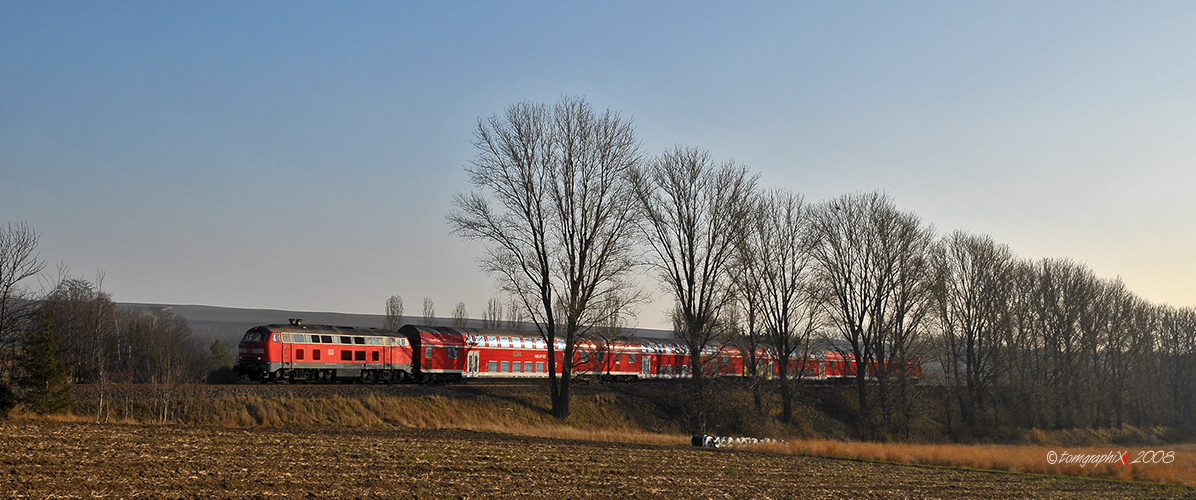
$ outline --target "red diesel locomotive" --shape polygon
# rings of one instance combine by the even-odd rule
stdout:
[[[258,382],[359,380],[369,382],[400,382],[413,379],[410,343],[407,339],[387,330],[311,325],[305,325],[299,320],[291,320],[290,324],[259,326],[247,331],[239,345],[237,362],[234,370],[237,374]]]
[[[397,333],[386,330],[304,325],[296,319],[288,325],[260,326],[248,331],[240,344],[236,373],[259,382],[296,381],[361,381],[365,382],[454,381],[466,378],[487,379],[524,379],[547,378],[548,350],[543,338],[522,332],[405,325]],[[573,377],[614,381],[689,378],[689,349],[682,343],[658,339],[634,338],[609,342],[592,340],[579,343],[573,357]],[[789,378],[834,382],[854,378],[856,364],[851,356],[829,351],[790,362]],[[750,374],[742,351],[736,347],[710,347],[702,354],[711,376],[741,376]],[[766,350],[758,349],[755,354],[761,376],[777,377],[777,364]],[[555,340],[556,373],[562,372],[564,340]],[[906,374],[916,379],[922,375],[918,362],[909,364]],[[876,371],[876,363],[869,363],[869,377]]]

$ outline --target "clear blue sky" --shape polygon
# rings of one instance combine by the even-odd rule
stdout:
[[[741,161],[762,174],[762,184],[793,189],[813,202],[847,192],[881,189],[944,233],[957,228],[991,235],[1025,258],[1071,257],[1155,302],[1196,306],[1196,2],[821,2],[817,3],[585,2],[353,2],[155,2],[57,3],[1,0],[0,5],[0,221],[29,221],[41,234],[41,256],[87,278],[103,269],[104,287],[119,301],[379,313],[387,296],[400,293],[414,316],[423,297],[431,297],[444,317],[461,300],[475,317],[495,290],[476,264],[481,247],[451,235],[444,219],[455,193],[470,189],[462,168],[474,154],[469,142],[477,120],[520,100],[553,102],[563,95],[578,96],[632,118],[648,152],[680,144],[707,147],[716,157]],[[641,326],[661,326],[662,298],[641,313]]]

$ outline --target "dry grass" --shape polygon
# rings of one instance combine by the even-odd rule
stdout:
[[[682,444],[688,442],[688,437],[675,433],[648,432],[641,429],[619,412],[614,412],[600,400],[577,399],[571,425],[561,424],[547,414],[547,401],[537,401],[535,397],[512,399],[478,398],[467,400],[438,396],[404,397],[367,395],[362,397],[294,398],[264,398],[257,396],[237,396],[218,399],[205,406],[204,411],[185,419],[190,423],[232,428],[273,427],[290,427],[306,425],[328,425],[350,427],[403,427],[429,429],[458,429],[495,432],[527,436],[629,443],[664,444]]]
[[[1149,448],[1116,445],[1075,447],[1031,445],[974,445],[847,442],[831,440],[804,440],[763,444],[753,449],[782,453],[914,464],[1004,471],[1179,484],[1196,486],[1196,444],[1160,445]],[[1108,463],[1081,465],[1074,463],[1048,463],[1048,453],[1053,452],[1058,456],[1065,452],[1075,455],[1105,455],[1111,452],[1130,452],[1129,462],[1139,457],[1139,452],[1151,450],[1174,451],[1174,460],[1167,464],[1153,464],[1133,463],[1128,466],[1121,463]]]

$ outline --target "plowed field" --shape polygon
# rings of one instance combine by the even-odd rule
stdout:
[[[1196,496],[1194,489],[1050,477],[918,467],[729,450],[547,439],[455,430],[340,428],[238,429],[16,421],[0,423],[0,492],[9,497],[55,498],[72,497],[110,497],[195,498],[218,497],[299,498],[479,498],[535,495],[539,498],[1081,498],[1180,498]]]

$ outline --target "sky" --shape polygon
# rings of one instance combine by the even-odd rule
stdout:
[[[648,154],[679,145],[704,147],[717,159],[735,160],[759,173],[761,186],[791,189],[813,203],[846,193],[881,190],[943,234],[956,230],[989,235],[1025,259],[1071,258],[1153,302],[1196,307],[1196,2],[483,2],[31,2],[0,0],[0,223],[25,221],[38,231],[49,284],[64,265],[69,275],[92,279],[102,270],[104,288],[116,301],[381,314],[387,296],[401,295],[408,316],[418,316],[425,296],[447,317],[458,301],[476,318],[496,291],[494,279],[478,269],[481,244],[456,237],[445,220],[455,194],[471,190],[464,168],[477,153],[470,141],[479,121],[521,101],[551,103],[570,95],[631,119]],[[640,309],[638,326],[660,328],[670,300],[652,280],[642,283],[657,298]]]

